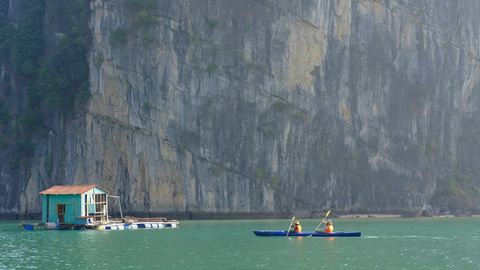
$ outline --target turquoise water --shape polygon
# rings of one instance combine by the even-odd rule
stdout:
[[[337,231],[362,231],[362,238],[337,238],[333,239],[319,238],[255,237],[251,231],[257,229],[287,229],[290,220],[242,220],[182,221],[179,229],[114,231],[23,231],[17,226],[17,222],[0,222],[0,269],[296,269],[480,269],[480,218],[421,218],[409,219],[337,220],[334,225]],[[303,231],[312,230],[317,224],[318,220],[302,220]]]

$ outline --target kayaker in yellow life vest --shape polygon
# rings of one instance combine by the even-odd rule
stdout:
[[[299,221],[297,219],[293,225],[291,225],[290,232],[291,233],[301,233],[302,231],[302,226],[301,226]]]
[[[328,220],[325,221],[326,226],[324,230],[325,233],[333,233],[334,229],[332,221],[328,219]]]

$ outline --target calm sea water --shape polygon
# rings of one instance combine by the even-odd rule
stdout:
[[[0,269],[260,269],[439,269],[480,269],[480,218],[420,218],[409,219],[337,220],[334,225],[336,230],[346,231],[359,230],[363,235],[359,238],[337,238],[333,239],[319,238],[255,237],[251,231],[257,229],[287,229],[290,220],[242,220],[182,221],[179,229],[114,231],[23,231],[17,226],[17,222],[0,222]],[[317,225],[318,220],[302,220],[304,231],[311,230]]]

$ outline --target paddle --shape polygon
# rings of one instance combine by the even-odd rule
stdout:
[[[325,216],[318,226],[315,228],[315,231],[319,231],[319,229],[321,225],[329,215],[331,211],[332,210],[328,210]]]
[[[292,217],[291,222],[288,228],[286,236],[288,237],[289,235],[290,229],[295,218],[295,216],[293,216],[293,219]]]

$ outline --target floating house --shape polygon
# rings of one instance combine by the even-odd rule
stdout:
[[[115,219],[109,218],[109,198],[115,198],[119,199],[119,196],[109,195],[106,190],[94,184],[88,185],[55,186],[40,192],[42,199],[42,223],[30,224],[21,224],[25,230],[42,229],[85,229],[108,230],[140,229],[159,228],[176,228],[179,222],[175,220],[171,220],[164,218],[143,218],[123,217],[120,201],[118,199],[118,204],[120,212],[120,219]]]
[[[61,225],[85,225],[97,221],[108,221],[108,201],[107,199],[108,193],[105,189],[93,184],[91,185],[55,186],[40,192],[42,199],[42,222],[46,224],[49,223],[55,223]]]

